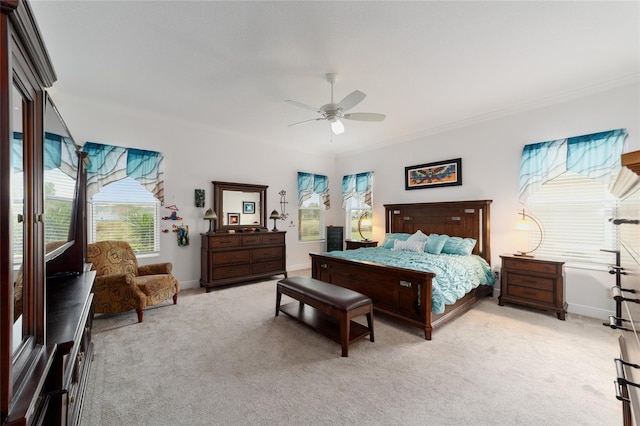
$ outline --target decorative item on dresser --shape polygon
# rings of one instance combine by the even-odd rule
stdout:
[[[624,425],[640,425],[640,339],[638,326],[640,319],[640,222],[640,193],[637,176],[631,180],[627,178],[634,173],[640,176],[640,151],[621,154],[623,168],[611,193],[621,198],[617,217],[610,220],[612,224],[619,227],[620,248],[619,255],[619,263],[613,270],[616,275],[616,280],[619,284],[612,287],[611,292],[613,298],[620,307],[621,317],[610,315],[610,321],[605,324],[619,331],[620,352],[612,355],[614,359],[616,375],[616,398],[622,402],[622,420]],[[619,185],[622,175],[626,175],[625,184]]]
[[[360,248],[377,247],[378,243],[377,241],[367,240],[359,240],[361,241],[347,239],[346,241],[345,239],[346,246],[346,250],[351,250]]]
[[[201,272],[200,285],[206,288],[207,292],[215,287],[283,274],[287,278],[285,231],[269,231],[266,226],[266,202],[267,186],[217,181],[213,181],[214,189],[213,213],[218,217],[225,218],[228,212],[245,211],[243,205],[248,202],[255,203],[254,213],[250,215],[251,219],[248,223],[239,218],[237,222],[216,223],[215,227],[205,234],[201,234]]]
[[[204,216],[203,219],[209,221],[209,233],[213,233],[214,231],[214,223],[218,218],[215,212],[211,208],[206,211]]]
[[[0,61],[3,65],[0,80],[0,151],[0,213],[2,232],[0,249],[0,425],[78,425],[92,357],[91,329],[93,313],[93,299],[92,288],[95,274],[86,268],[86,164],[59,112],[45,90],[56,81],[55,72],[29,3],[25,1],[2,1],[0,6]],[[63,182],[69,186],[56,185],[56,200],[44,189]],[[54,229],[51,217],[56,217],[58,229]],[[50,208],[55,204],[57,213]]]
[[[499,305],[503,306],[506,303],[512,303],[555,312],[559,320],[565,320],[566,304],[564,300],[564,262],[559,261],[536,259],[519,255],[501,255],[502,260],[501,279],[501,293],[499,297]]]

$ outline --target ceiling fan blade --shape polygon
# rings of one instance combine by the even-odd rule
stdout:
[[[313,111],[318,113],[322,113],[322,112],[319,108],[308,105],[292,100],[286,100],[286,102],[299,107]]]
[[[361,102],[367,96],[363,92],[356,90],[344,98],[338,103],[338,107],[344,111],[348,110],[352,108]]]
[[[313,121],[325,120],[325,118],[323,117],[319,117],[321,118],[310,119],[294,123],[293,123],[287,126],[290,127],[301,124]]]
[[[385,114],[371,113],[349,113],[343,115],[343,118],[352,120],[363,121],[383,121],[386,116]]]

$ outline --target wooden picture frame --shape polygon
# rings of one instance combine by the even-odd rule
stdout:
[[[462,185],[462,181],[461,158],[454,159],[429,163],[418,165],[405,167],[405,190],[428,188]]]
[[[227,224],[230,225],[239,225],[240,223],[240,213],[227,213]]]
[[[255,202],[245,201],[243,201],[243,214],[255,214]]]

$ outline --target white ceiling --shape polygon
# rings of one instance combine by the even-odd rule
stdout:
[[[146,1],[30,1],[59,78],[54,87],[55,99],[85,98],[207,125],[237,138],[321,153],[341,153],[399,141],[412,137],[637,81],[640,77],[640,6],[638,1],[531,1],[425,1],[421,2],[299,1],[294,2]],[[369,96],[349,112],[374,112],[387,114],[385,122],[345,121],[345,134],[331,137],[328,123],[322,120],[288,128],[288,124],[313,118],[315,113],[285,103],[287,98],[318,107],[330,101],[330,87],[323,77],[328,72],[339,73],[334,96],[338,100],[357,89]]]

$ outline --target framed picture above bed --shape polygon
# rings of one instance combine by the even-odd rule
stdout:
[[[462,185],[462,181],[461,158],[454,159],[429,163],[418,165],[405,167],[405,190],[451,186]]]

